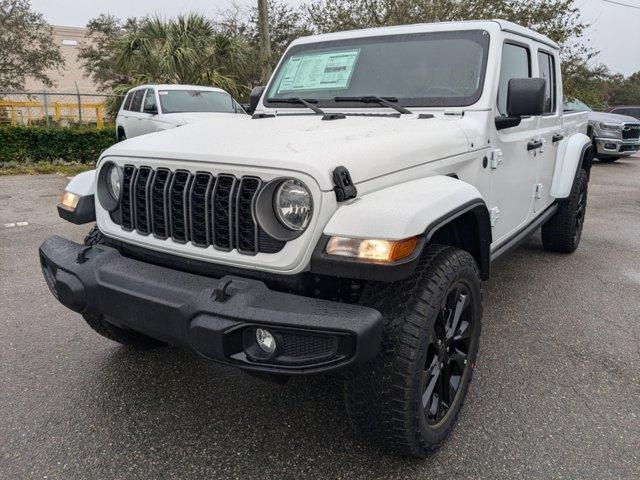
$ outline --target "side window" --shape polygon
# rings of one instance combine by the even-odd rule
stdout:
[[[526,78],[531,77],[531,66],[529,49],[518,45],[506,43],[503,47],[500,76],[499,80],[497,106],[500,114],[506,116],[508,85],[510,79],[515,78]]]
[[[126,96],[124,101],[123,104],[123,109],[126,110],[130,110],[132,98],[133,96],[133,92],[129,92]]]
[[[556,86],[555,65],[553,56],[544,52],[538,52],[538,60],[540,76],[546,80],[545,98],[544,113],[553,113],[556,109]]]
[[[134,92],[133,91],[133,95],[130,107],[130,110],[133,111],[140,112],[142,104],[144,94],[145,90],[138,90]]]
[[[640,119],[640,108],[631,108],[627,109],[627,114],[630,116],[632,116],[638,119]]]
[[[155,93],[153,89],[148,89],[147,88],[146,93],[144,100],[144,104],[143,111],[146,112],[150,112],[155,111],[157,110]]]

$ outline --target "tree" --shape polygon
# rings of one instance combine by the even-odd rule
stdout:
[[[246,68],[248,47],[244,38],[229,34],[216,26],[212,21],[199,14],[192,13],[168,20],[156,16],[139,19],[130,19],[123,23],[115,17],[102,15],[90,21],[88,25],[89,40],[81,46],[80,57],[86,75],[91,77],[100,84],[101,89],[122,93],[134,86],[145,83],[163,83],[205,85],[221,87],[234,95],[240,94],[247,89],[238,79]]]
[[[640,71],[625,78],[620,75],[616,75],[612,76],[604,88],[604,96],[607,104],[612,106],[621,105],[640,105]]]
[[[29,0],[0,0],[0,90],[24,90],[25,80],[31,77],[41,82],[48,87],[54,85],[49,72],[60,68],[64,63],[59,47],[54,42],[51,28],[46,22],[41,14],[32,11]]]
[[[261,78],[262,82],[266,83],[271,74],[271,67],[270,62],[271,53],[269,19],[268,0],[258,0],[258,21],[259,43],[260,62],[261,70]]]
[[[119,40],[125,35],[137,31],[139,21],[135,18],[130,18],[123,22],[115,16],[102,14],[88,22],[86,26],[86,40],[79,45],[78,58],[82,65],[86,77],[90,77],[101,91],[112,91],[122,85],[130,85],[132,81],[127,72],[119,71],[116,62],[116,46]]]
[[[246,69],[241,78],[244,84],[254,86],[264,82],[259,55],[260,50],[259,21],[259,11],[257,6],[246,8],[236,4],[232,4],[231,8],[221,12],[218,16],[217,22],[223,30],[231,35],[244,37],[249,45],[249,52],[250,58]],[[313,32],[305,24],[305,12],[300,8],[293,7],[280,0],[268,0],[267,4],[269,15],[269,40],[271,52],[268,65],[273,69],[291,41],[301,36],[309,35]]]

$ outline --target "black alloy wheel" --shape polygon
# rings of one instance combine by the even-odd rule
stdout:
[[[428,347],[424,373],[422,401],[427,423],[431,425],[436,425],[446,416],[457,395],[463,375],[468,367],[468,361],[473,330],[473,306],[469,299],[469,290],[464,284],[458,283],[451,288],[447,295],[434,324],[431,342]]]

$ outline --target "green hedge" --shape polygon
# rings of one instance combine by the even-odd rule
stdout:
[[[117,141],[114,127],[108,127],[99,129],[87,127],[28,126],[1,126],[0,131],[0,167],[7,164],[47,162],[61,161],[71,163],[92,163],[97,160],[101,152]]]

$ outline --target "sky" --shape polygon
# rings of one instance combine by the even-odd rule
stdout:
[[[620,5],[602,0],[575,0],[580,9],[582,16],[591,26],[582,41],[587,42],[600,53],[596,60],[608,66],[613,72],[628,75],[640,70],[640,0],[614,0],[637,8]],[[230,6],[231,0],[31,0],[33,9],[42,13],[48,22],[55,25],[74,26],[85,26],[88,20],[102,13],[109,13],[122,18],[158,13],[163,16],[172,17],[182,12],[197,11],[212,16]],[[251,4],[253,0],[239,0],[238,4]],[[302,0],[287,0],[292,4],[299,4]]]

